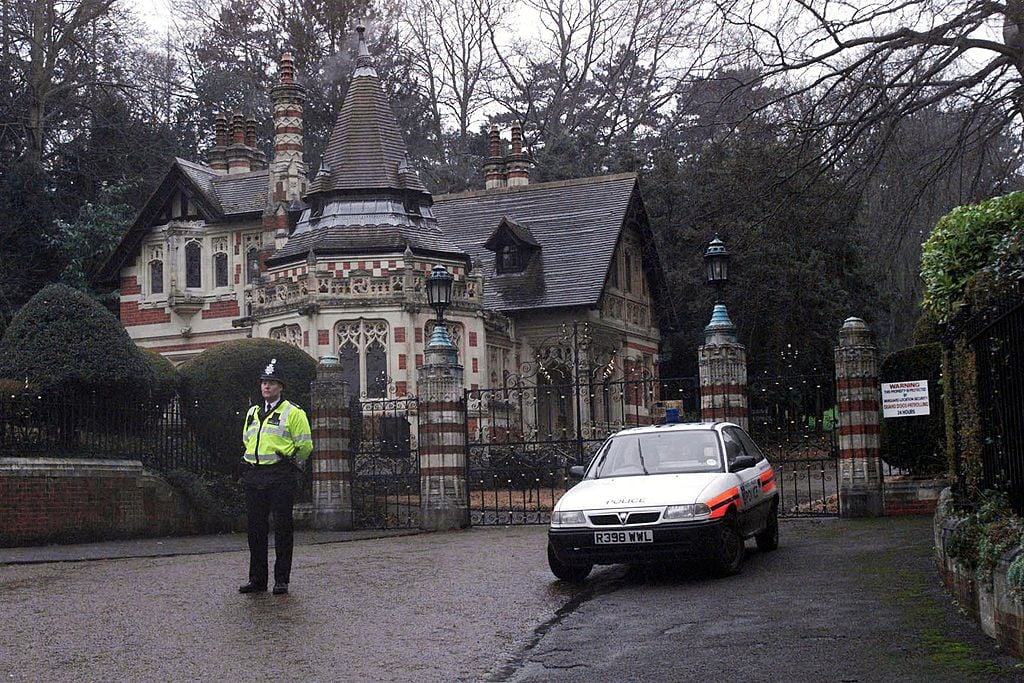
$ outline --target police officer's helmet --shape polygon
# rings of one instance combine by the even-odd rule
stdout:
[[[271,380],[276,381],[283,385],[285,385],[283,374],[279,368],[277,359],[273,358],[265,367],[262,374],[260,376],[260,380]]]

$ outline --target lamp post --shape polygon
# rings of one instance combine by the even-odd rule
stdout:
[[[716,235],[710,243],[703,256],[707,283],[715,288],[716,294],[716,304],[724,303],[724,287],[728,280],[729,260],[730,256],[723,241]]]
[[[435,309],[437,317],[428,346],[450,347],[454,350],[454,345],[444,324],[444,310],[450,305],[453,277],[443,265],[435,265],[426,283],[427,297],[429,305]]]

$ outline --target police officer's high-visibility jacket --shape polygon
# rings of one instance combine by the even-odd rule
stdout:
[[[244,460],[252,464],[267,465],[279,462],[282,457],[291,458],[301,462],[307,459],[312,452],[313,446],[310,426],[305,412],[298,406],[287,400],[282,400],[260,421],[259,416],[261,405],[251,406],[246,415],[243,428],[243,439],[245,446]]]

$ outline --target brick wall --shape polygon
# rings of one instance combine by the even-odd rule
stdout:
[[[934,515],[941,492],[949,483],[943,478],[915,479],[900,479],[886,478],[884,482],[884,515],[889,516],[920,515]]]
[[[236,318],[240,316],[240,310],[237,301],[233,300],[227,301],[217,301],[211,302],[209,309],[202,311],[202,319],[224,318],[227,317],[232,318]]]
[[[986,635],[996,640],[1007,653],[1018,658],[1024,658],[1024,604],[1012,593],[1007,577],[1009,565],[1022,550],[1018,548],[1009,551],[1000,558],[990,575],[978,577],[957,562],[946,553],[946,545],[960,520],[946,516],[945,502],[949,497],[947,488],[936,510],[934,529],[936,557],[940,576],[945,587],[962,609],[966,611]]]
[[[163,308],[147,309],[140,309],[138,302],[126,301],[122,300],[120,304],[120,320],[125,327],[131,326],[155,324],[162,324],[170,322],[171,317],[169,312]]]
[[[76,542],[149,535],[158,536],[193,532],[195,522],[181,496],[161,478],[144,470],[138,461],[110,460],[76,460],[49,458],[0,458],[0,547],[56,542]]]

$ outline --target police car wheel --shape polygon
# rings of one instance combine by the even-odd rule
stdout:
[[[720,526],[718,555],[716,564],[718,572],[726,577],[739,573],[744,556],[744,542],[733,520]]]
[[[560,580],[572,583],[580,583],[588,576],[592,569],[592,565],[572,566],[562,563],[555,554],[550,544],[547,546],[547,554],[549,566],[553,574]]]
[[[778,548],[779,538],[779,530],[777,506],[773,505],[769,515],[765,529],[761,532],[755,535],[755,540],[759,551],[764,552],[772,551]]]

